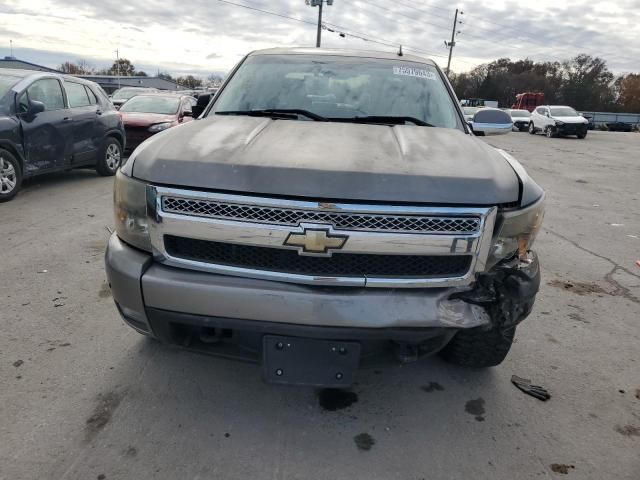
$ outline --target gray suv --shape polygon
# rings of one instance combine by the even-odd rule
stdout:
[[[495,366],[503,361],[512,343],[516,326],[530,314],[541,281],[537,256],[531,248],[544,216],[544,193],[514,158],[473,136],[511,132],[511,117],[497,109],[482,109],[467,123],[446,77],[435,63],[418,57],[388,53],[315,49],[272,49],[250,53],[240,62],[198,120],[157,134],[138,147],[116,177],[114,197],[116,228],[106,251],[106,271],[116,304],[124,320],[138,332],[166,342],[213,354],[260,362],[265,380],[272,383],[342,387],[352,384],[358,367],[374,363],[385,354],[405,363],[436,352],[453,363],[475,367]]]

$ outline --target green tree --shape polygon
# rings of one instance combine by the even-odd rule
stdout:
[[[640,113],[640,74],[630,74],[620,78],[619,87],[619,94],[617,103],[621,112],[632,113]]]
[[[194,77],[193,75],[188,75],[186,76],[177,78],[176,82],[181,86],[183,86],[190,89],[196,88],[202,86],[202,80]]]
[[[114,62],[112,66],[109,70],[110,74],[112,75],[129,76],[133,76],[135,73],[135,68],[133,64],[129,60],[125,58],[120,58]]]

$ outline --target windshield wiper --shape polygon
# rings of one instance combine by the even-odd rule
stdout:
[[[419,126],[432,127],[435,126],[415,117],[405,116],[362,116],[364,117],[341,118],[331,118],[330,121],[336,121],[356,123],[388,124],[403,125],[409,122]]]
[[[316,121],[327,121],[327,119],[321,116],[309,111],[301,109],[254,109],[252,110],[219,111],[214,114],[225,115],[243,115],[261,117],[275,117],[283,119],[297,119],[300,115]]]

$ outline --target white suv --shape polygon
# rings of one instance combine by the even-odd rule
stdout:
[[[575,135],[580,139],[585,139],[588,129],[588,120],[577,113],[573,108],[566,106],[538,106],[532,113],[529,125],[529,133],[534,134],[538,132],[543,132],[550,138],[558,136]]]

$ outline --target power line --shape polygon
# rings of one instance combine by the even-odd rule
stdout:
[[[361,40],[389,47],[397,48],[401,45],[407,50],[424,54],[435,57],[440,57],[447,58],[444,55],[432,53],[416,47],[399,42],[395,42],[363,33],[350,30],[350,28],[328,22],[323,22],[323,25],[329,25],[343,31],[336,33],[342,33],[346,36],[357,38]],[[239,3],[233,2],[229,0],[217,0],[218,2],[246,9],[255,12],[295,21],[301,23],[316,26],[316,22],[287,15]],[[475,65],[475,63],[460,60],[461,62]]]
[[[472,14],[467,13],[465,16],[475,18],[481,22],[488,23],[517,33],[517,36],[508,38],[517,38],[542,47],[548,48],[550,44],[541,42],[540,40],[530,35],[524,33],[517,27],[496,22],[472,13]],[[427,7],[419,8],[415,6],[409,5],[399,0],[395,0],[396,3],[416,11],[421,12],[433,17],[444,18],[427,11],[426,9],[433,9],[447,11],[445,8],[431,5]],[[584,49],[584,45],[573,44],[563,40],[553,45],[557,48],[562,48],[573,47],[582,50]],[[472,24],[472,28],[476,28],[493,33],[502,33],[493,28],[477,24]],[[601,51],[605,55],[610,58],[615,58],[625,60],[629,59],[613,53]],[[464,33],[469,37],[489,41],[475,35]],[[562,60],[554,56],[544,54],[548,57],[557,60]],[[504,47],[517,49],[518,47],[507,45],[501,45]],[[500,43],[495,41],[491,43]],[[404,1],[412,3],[408,0]]]

